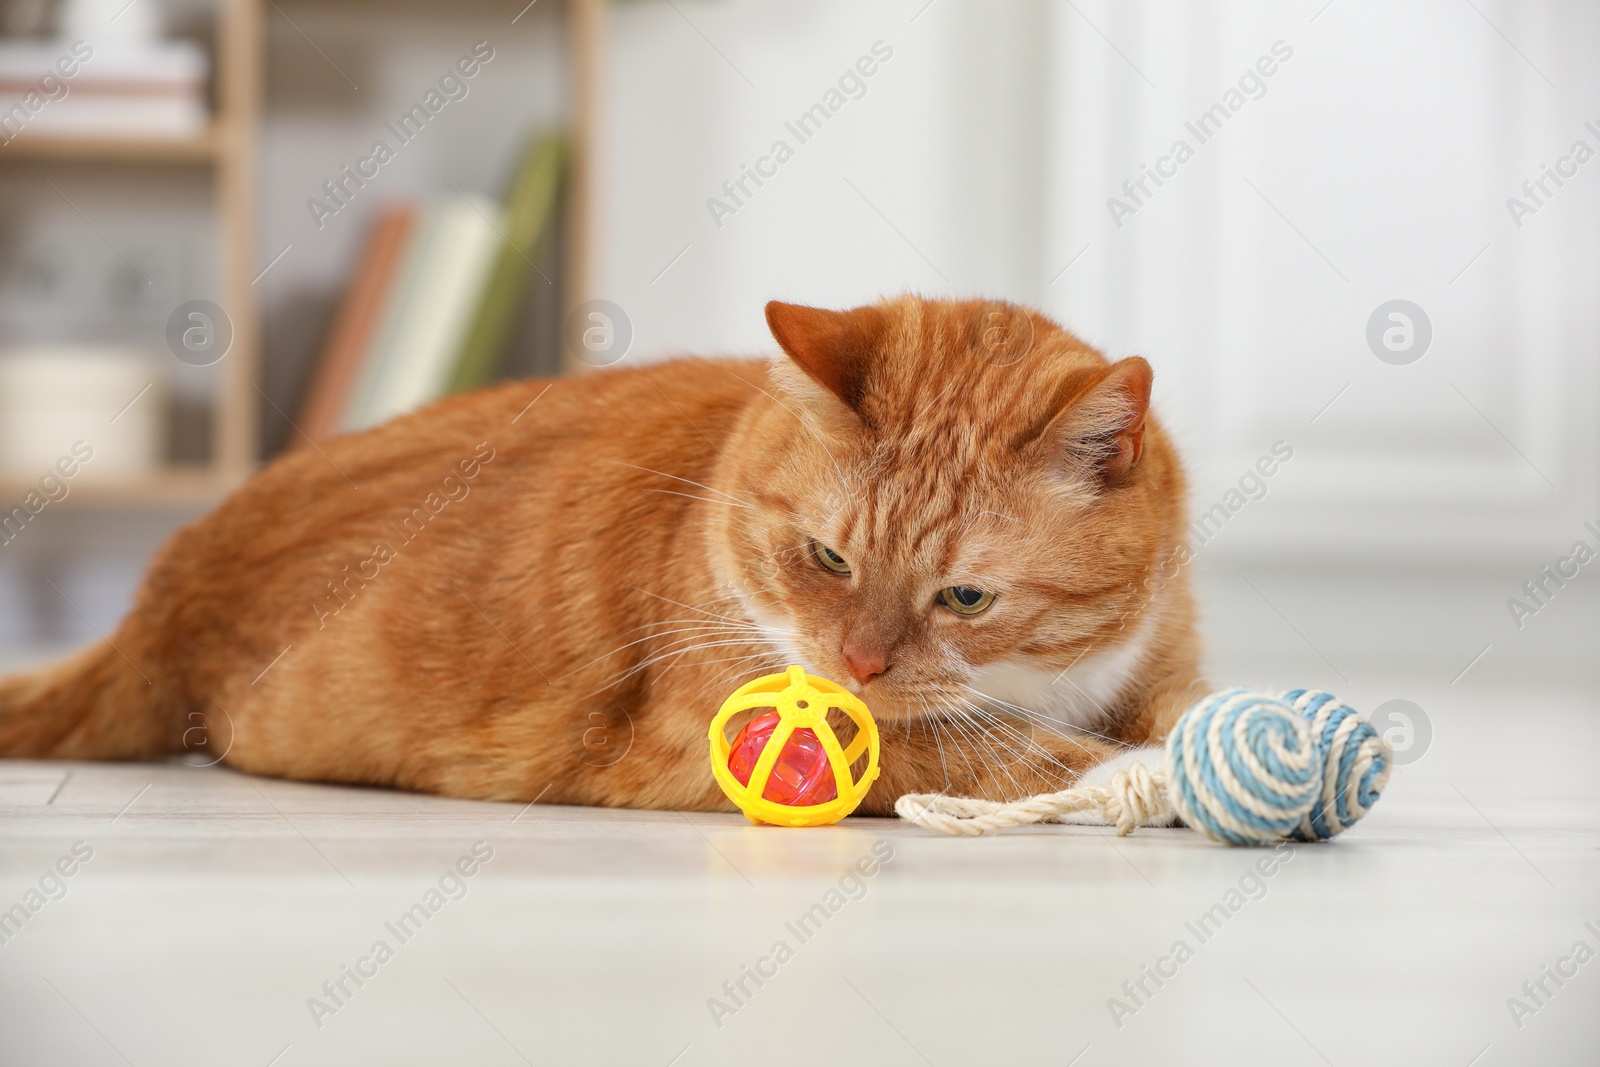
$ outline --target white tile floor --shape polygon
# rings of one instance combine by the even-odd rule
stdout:
[[[1365,824],[1332,845],[1303,846],[1202,943],[1187,925],[1228,896],[1264,854],[1213,846],[1187,831],[1145,831],[1123,841],[1091,828],[1042,828],[987,840],[943,840],[889,821],[855,820],[829,830],[754,829],[740,818],[497,805],[272,781],[180,765],[58,765],[0,762],[0,907],[10,907],[81,839],[94,853],[0,952],[0,1062],[7,1064],[632,1064],[815,1063],[952,1064],[1281,1063],[1593,1064],[1600,1061],[1600,962],[1587,962],[1539,1007],[1521,989],[1583,941],[1600,952],[1600,717],[1590,696],[1541,694],[1542,743],[1505,716],[1507,693],[1425,695],[1435,714],[1435,741],[1424,759],[1398,771],[1383,802]],[[388,928],[480,840],[494,855],[404,943]],[[316,1020],[307,1002],[384,940],[395,951],[330,1013]],[[794,953],[768,978],[739,1006],[721,990],[784,941]],[[1194,955],[1135,1002],[1122,989],[1183,939]],[[882,841],[894,856],[850,898],[826,892]],[[839,908],[803,941],[788,925],[818,902]],[[1516,995],[1539,1009],[1516,1023],[1506,1001]],[[708,998],[738,1009],[714,1021]],[[1114,1020],[1110,997],[1136,1011]]]

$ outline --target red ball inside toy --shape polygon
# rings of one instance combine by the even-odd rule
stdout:
[[[791,734],[768,779],[763,794],[764,799],[788,806],[810,806],[834,800],[837,795],[836,783],[825,751],[815,732],[808,728],[798,728]],[[728,760],[728,768],[742,785],[748,785],[755,765],[780,721],[779,713],[774,710],[753,717],[736,735]]]

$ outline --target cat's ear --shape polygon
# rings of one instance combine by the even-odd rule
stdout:
[[[853,410],[862,398],[871,364],[886,325],[885,317],[879,308],[870,306],[844,311],[837,311],[772,301],[765,308],[766,319],[773,336],[788,356],[808,377]]]
[[[1152,385],[1153,372],[1147,361],[1137,356],[1124,359],[1095,374],[1071,396],[1045,436],[1053,447],[1064,449],[1070,462],[1094,470],[1103,486],[1116,489],[1129,483],[1141,456]]]

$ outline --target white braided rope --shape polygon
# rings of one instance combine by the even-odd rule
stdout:
[[[942,794],[904,794],[894,804],[897,815],[919,826],[950,835],[979,836],[1020,825],[1055,821],[1066,815],[1089,813],[1116,827],[1119,836],[1126,836],[1139,826],[1170,818],[1173,812],[1165,770],[1151,771],[1137,762],[1115,773],[1107,785],[1074,788],[1011,802],[952,797]]]

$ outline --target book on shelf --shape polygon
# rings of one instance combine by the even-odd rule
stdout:
[[[416,289],[427,260],[428,248],[438,226],[438,213],[419,206],[416,218],[402,247],[400,260],[384,295],[381,309],[363,353],[354,385],[339,413],[333,432],[339,434],[363,428],[362,415],[371,405],[388,362],[387,354],[396,342],[405,317],[407,301]]]
[[[524,304],[528,287],[538,272],[535,265],[544,242],[552,236],[559,192],[567,158],[567,140],[561,133],[551,133],[529,140],[506,202],[503,241],[458,355],[448,391],[452,393],[476,389],[490,382],[499,372],[516,318]]]
[[[499,241],[499,205],[470,194],[428,205],[397,289],[375,351],[370,354],[360,390],[340,424],[345,432],[365,429],[412,410],[443,394]]]
[[[0,39],[0,141],[7,142],[14,137],[180,138],[193,136],[205,129],[209,118],[206,97],[209,62],[205,51],[196,42],[185,40],[158,41],[145,44],[101,44],[80,41]]]
[[[567,157],[567,140],[559,133],[532,138],[520,158],[504,206],[471,193],[384,211],[375,223],[324,346],[298,425],[305,439],[314,440],[371,427],[448,394],[483,386],[501,373],[516,323],[539,273],[535,263],[554,231],[559,193]]]
[[[375,222],[360,261],[325,344],[299,422],[299,431],[309,440],[319,440],[335,434],[359,381],[365,356],[384,310],[384,301],[400,268],[404,248],[416,221],[416,210],[408,204],[385,209]]]

